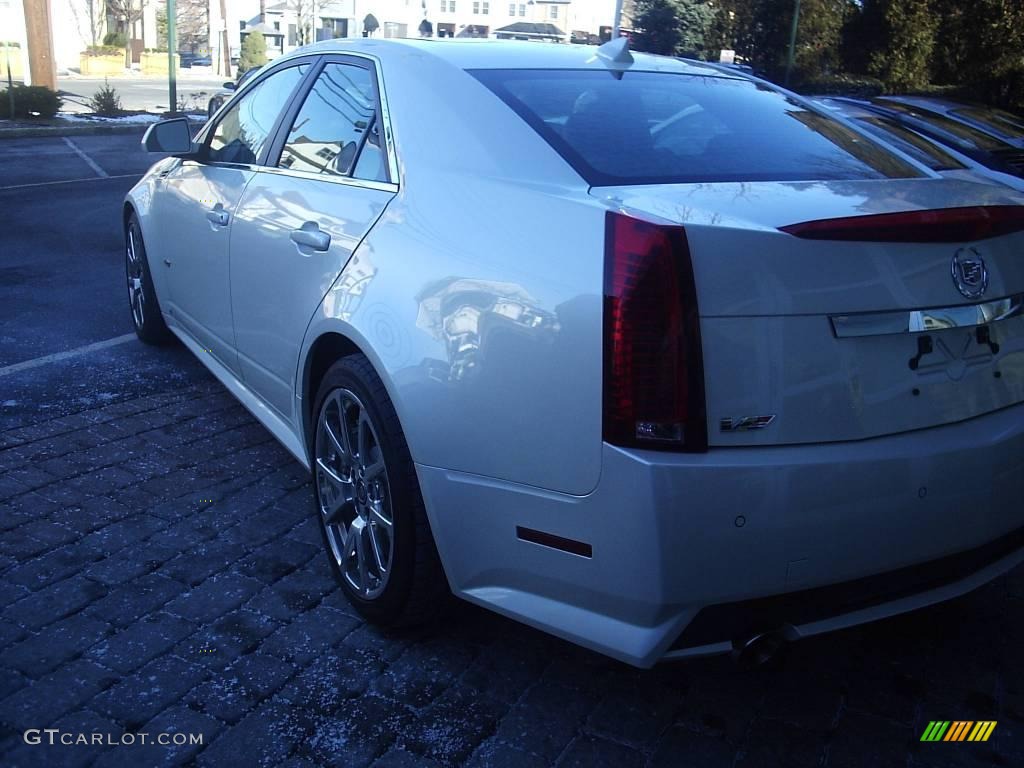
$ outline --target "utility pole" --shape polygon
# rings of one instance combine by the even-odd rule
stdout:
[[[15,101],[13,81],[10,60],[10,44],[5,45],[6,60],[7,78],[8,84],[9,116],[11,119],[15,119]]]
[[[28,50],[30,76],[32,85],[44,86],[54,91],[57,89],[55,64],[53,54],[50,0],[23,0],[24,15]]]
[[[795,49],[798,27],[801,0],[795,0],[788,54],[784,83],[787,88],[790,84],[790,80],[795,58]]]
[[[226,0],[220,0],[220,7],[221,29],[220,35],[222,50],[222,54],[224,69],[223,74],[230,79],[231,75],[231,58],[227,25],[227,21]]]
[[[177,57],[176,24],[176,0],[167,0],[166,12],[167,16],[167,35],[169,78],[169,111],[177,113],[176,68]]]
[[[620,35],[621,18],[623,9],[623,0],[616,0],[613,23],[613,26],[611,38],[613,40],[617,39]]]

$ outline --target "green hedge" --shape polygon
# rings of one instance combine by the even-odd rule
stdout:
[[[60,108],[62,101],[61,97],[55,92],[43,86],[27,86],[15,84],[14,89],[14,113],[13,117],[18,118],[37,116],[47,118],[54,117]],[[0,118],[11,119],[9,92],[5,89],[0,94]]]
[[[123,47],[112,46],[108,45],[99,45],[93,46],[91,45],[86,48],[85,54],[91,56],[101,56],[124,55],[125,52]]]
[[[885,90],[882,82],[875,78],[864,76],[839,74],[835,75],[828,75],[807,79],[801,82],[796,89],[801,93],[809,95],[838,95],[868,98],[880,95]]]

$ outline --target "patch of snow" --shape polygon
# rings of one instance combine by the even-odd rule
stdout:
[[[145,124],[157,122],[163,119],[162,116],[154,114],[133,114],[116,117],[106,117],[90,115],[75,114],[62,112],[58,115],[63,121],[71,123],[99,124]]]

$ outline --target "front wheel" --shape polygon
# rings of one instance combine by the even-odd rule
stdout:
[[[135,331],[140,340],[148,344],[159,345],[169,343],[173,338],[163,319],[150,272],[142,232],[134,212],[129,218],[125,231],[125,246],[126,272],[130,307]]]
[[[428,523],[413,464],[394,407],[379,377],[363,355],[355,355],[338,360],[327,372],[317,392],[313,463],[316,508],[330,564],[349,602],[367,619],[387,625],[407,625],[421,622],[434,615],[448,594],[447,585]]]

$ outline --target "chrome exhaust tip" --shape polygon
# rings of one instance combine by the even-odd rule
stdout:
[[[765,666],[775,660],[779,659],[785,650],[799,635],[791,625],[784,625],[773,630],[757,633],[733,642],[732,660],[741,668],[749,670]]]

